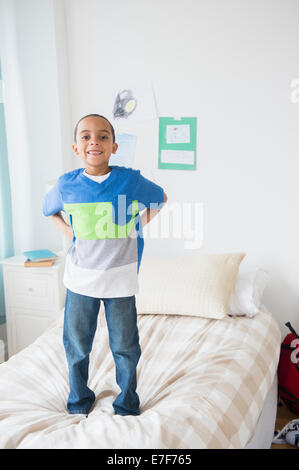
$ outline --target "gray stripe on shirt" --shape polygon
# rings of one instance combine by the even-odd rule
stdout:
[[[77,238],[74,245],[70,249],[69,253],[74,264],[80,267],[89,269],[100,270],[104,270],[129,264],[138,261],[137,238],[127,237],[128,238],[110,239],[86,240]]]

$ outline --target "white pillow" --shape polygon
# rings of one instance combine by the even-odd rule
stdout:
[[[268,272],[256,266],[251,266],[241,265],[239,271],[229,302],[227,310],[227,315],[239,316],[237,315],[252,317],[258,312],[261,304],[262,295],[270,277]]]
[[[227,315],[227,307],[235,282],[240,264],[245,255],[244,253],[202,254],[193,256],[183,256],[171,258],[143,258],[139,274],[139,292],[136,296],[137,313],[144,314],[190,315],[208,318],[221,319]]]

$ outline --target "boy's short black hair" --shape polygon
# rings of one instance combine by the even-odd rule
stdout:
[[[91,116],[98,117],[105,119],[109,124],[111,129],[113,139],[113,143],[115,143],[115,132],[113,127],[109,120],[105,117],[101,115],[97,114],[89,114],[85,116],[81,118],[80,118],[75,127],[74,132],[74,142],[76,142],[77,136],[77,129],[80,122],[84,119],[88,117],[93,117]]]

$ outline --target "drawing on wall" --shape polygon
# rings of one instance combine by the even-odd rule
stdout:
[[[129,131],[131,123],[138,123],[150,119],[156,119],[157,117],[156,103],[154,97],[153,89],[150,81],[146,80],[139,82],[136,80],[128,80],[120,86],[121,84],[113,87],[112,92],[113,92],[112,97],[113,103],[111,107],[114,121],[117,129],[121,132]]]
[[[159,117],[159,151],[158,168],[163,169],[196,170],[196,146],[197,124],[197,118],[195,117],[175,119],[171,117]]]
[[[166,128],[166,140],[167,144],[176,143],[190,143],[190,125],[185,124],[183,125],[167,125]]]
[[[113,111],[113,115],[114,119],[123,118],[127,119],[135,110],[137,105],[137,100],[134,96],[133,91],[129,89],[124,89],[118,93],[115,101]]]
[[[115,139],[118,145],[118,150],[117,148],[116,154],[112,154],[109,160],[109,164],[114,165],[120,166],[124,166],[128,168],[132,168],[133,164],[134,157],[136,144],[137,139],[135,135],[130,134],[126,133],[116,133]]]

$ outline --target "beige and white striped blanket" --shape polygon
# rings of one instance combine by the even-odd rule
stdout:
[[[107,327],[104,314],[100,312],[98,327],[90,360],[90,387],[95,391],[97,398],[95,405],[88,418],[80,415],[69,415],[65,407],[68,394],[68,375],[62,340],[62,317],[31,345],[0,366],[0,448],[72,448],[141,449],[244,448],[254,432],[265,398],[275,376],[280,350],[280,330],[273,316],[263,309],[253,318],[240,317],[211,320],[189,316],[139,315],[138,320],[142,355],[138,365],[138,392],[141,403],[141,416],[114,416],[112,403],[119,390],[115,380],[115,371],[113,359],[108,343]]]

